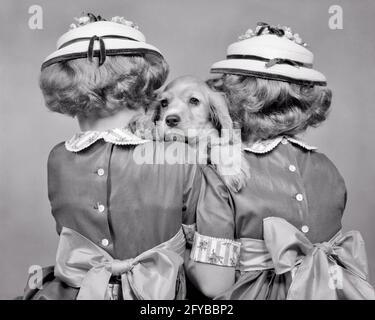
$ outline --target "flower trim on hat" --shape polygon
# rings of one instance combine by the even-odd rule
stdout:
[[[307,43],[303,42],[301,38],[298,33],[293,33],[291,28],[287,26],[283,26],[279,25],[275,26],[272,26],[266,23],[260,22],[259,21],[255,30],[249,29],[245,32],[245,34],[239,36],[238,38],[240,41],[252,38],[252,37],[259,36],[267,34],[274,34],[281,37],[284,37],[296,43],[305,47],[307,46]]]
[[[91,13],[86,13],[88,14],[79,17],[74,18],[77,22],[78,23],[73,23],[70,25],[70,29],[73,29],[84,26],[91,23],[99,21],[108,21],[99,15],[97,16]],[[122,24],[124,25],[135,29],[138,30],[139,28],[134,22],[127,20],[123,17],[119,16],[114,16],[116,17],[112,17],[109,21],[112,22]]]

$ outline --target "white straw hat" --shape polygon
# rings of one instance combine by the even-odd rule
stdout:
[[[211,68],[211,73],[219,73],[252,76],[260,78],[290,82],[300,84],[309,84],[326,85],[326,77],[318,71],[313,69],[313,61],[314,57],[312,52],[306,48],[307,44],[303,43],[298,34],[293,34],[289,27],[271,26],[265,23],[259,23],[254,33],[250,28],[244,35],[240,37],[240,41],[234,43],[229,46],[227,50],[227,59],[213,64]]]
[[[72,24],[71,29],[60,37],[57,42],[57,50],[48,56],[44,61],[42,65],[42,69],[54,63],[86,57],[92,60],[93,57],[99,57],[99,65],[104,63],[106,56],[141,54],[150,53],[162,57],[161,52],[155,47],[147,43],[144,35],[140,32],[135,24],[120,17],[115,17],[108,21],[90,14],[77,19],[78,24]]]

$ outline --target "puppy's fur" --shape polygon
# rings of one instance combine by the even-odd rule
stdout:
[[[233,123],[228,111],[227,103],[223,95],[210,89],[206,83],[192,76],[184,76],[176,79],[169,84],[159,96],[157,105],[151,117],[149,112],[144,116],[139,118],[134,130],[136,134],[143,136],[145,128],[150,129],[151,123],[156,123],[157,136],[167,139],[182,140],[187,141],[190,145],[202,148],[202,143],[205,151],[209,150],[210,159],[216,166],[218,172],[229,187],[236,191],[238,191],[246,185],[246,180],[249,176],[249,169],[246,161],[241,154],[241,159],[235,164],[229,158],[230,149],[233,153],[233,147],[235,143],[240,143],[240,134],[233,129]],[[240,148],[238,151],[242,152]]]

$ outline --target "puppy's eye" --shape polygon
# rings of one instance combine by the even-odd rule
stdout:
[[[195,98],[196,97],[192,97],[189,99],[189,103],[193,105],[198,105],[200,103],[199,99]]]
[[[164,108],[168,106],[168,100],[167,99],[163,99],[160,101],[160,105]]]

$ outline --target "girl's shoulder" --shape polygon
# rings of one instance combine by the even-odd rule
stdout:
[[[66,153],[67,149],[66,151],[65,145],[65,141],[61,142],[52,147],[52,148],[49,153],[48,159],[48,163],[56,161],[57,158],[60,158],[62,154]]]
[[[332,202],[336,202],[344,209],[347,201],[347,189],[345,181],[339,170],[332,160],[324,153],[317,150],[312,151],[300,151],[297,157],[302,175],[303,180],[305,181],[306,185],[310,186],[310,192],[328,195]]]
[[[308,154],[308,158],[313,171],[318,172],[323,175],[324,175],[328,178],[332,179],[337,180],[337,183],[344,185],[345,185],[344,179],[339,170],[332,160],[324,153],[316,150],[314,150],[314,151]]]
[[[287,167],[292,167],[288,170],[296,170],[294,161],[297,161],[297,164],[301,171],[309,178],[319,177],[318,181],[322,183],[327,183],[331,185],[335,185],[345,189],[345,183],[343,178],[336,166],[328,156],[321,152],[318,148],[307,143],[296,137],[281,136],[269,140],[259,141],[251,145],[244,148],[245,152],[251,155],[248,158],[250,162],[250,166],[262,168],[264,164],[268,165],[272,165],[276,164],[284,169],[283,164],[284,162],[288,164]],[[281,163],[279,159],[283,159]]]

